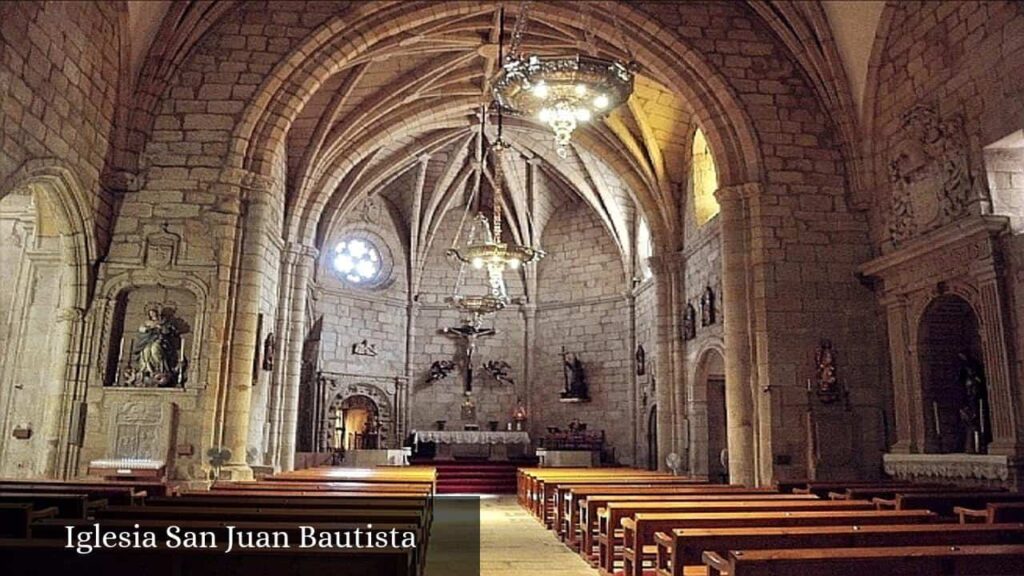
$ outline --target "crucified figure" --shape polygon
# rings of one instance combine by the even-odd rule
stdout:
[[[441,333],[457,338],[462,338],[465,342],[464,346],[465,350],[466,366],[464,377],[464,393],[467,397],[472,393],[473,370],[473,357],[476,347],[476,340],[479,338],[493,335],[497,332],[492,328],[482,328],[479,316],[474,315],[471,321],[468,321],[459,326],[442,328]]]

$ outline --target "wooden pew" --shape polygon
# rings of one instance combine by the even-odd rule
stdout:
[[[116,486],[73,484],[0,484],[0,493],[31,493],[72,494],[83,494],[96,499],[106,499],[110,504],[121,505],[127,505],[139,503],[147,496],[147,492],[138,490],[131,486]]]
[[[703,560],[709,567],[709,576],[717,576],[724,573],[734,576],[860,576],[873,573],[888,576],[1010,576],[1024,574],[1024,545],[992,545],[988,546],[928,546],[873,548],[846,548],[763,550],[732,550],[726,557],[714,552],[705,552]]]
[[[277,522],[354,522],[375,523],[380,522],[413,523],[424,528],[425,521],[423,513],[417,510],[383,509],[379,510],[357,509],[305,509],[262,507],[151,506],[112,506],[96,511],[96,518],[100,521],[110,519],[139,519],[234,520],[243,520]]]
[[[34,522],[47,518],[52,518],[57,516],[59,510],[55,507],[36,508],[32,503],[0,503],[0,538],[28,538],[31,534],[31,527]]]
[[[908,482],[888,481],[878,482],[852,483],[846,482],[816,482],[808,483],[805,487],[792,489],[794,493],[811,493],[823,498],[828,498],[832,492],[841,494],[851,490],[876,490],[884,492],[902,488],[909,489],[920,487],[930,487],[934,489],[941,489],[952,486],[935,484],[916,484]],[[847,496],[851,499],[864,499],[859,496]]]
[[[87,518],[98,510],[107,506],[107,501],[103,499],[94,499],[86,494],[78,494],[19,492],[2,492],[0,496],[0,503],[29,503],[38,508],[55,507],[58,511],[58,516],[64,518]]]
[[[1001,489],[994,489],[982,490],[959,486],[919,486],[890,487],[858,487],[846,489],[843,493],[842,499],[865,499],[870,500],[875,498],[892,499],[898,494],[926,493],[959,494],[994,494],[1007,493]]]
[[[579,554],[589,561],[597,545],[599,515],[598,510],[607,507],[610,502],[618,505],[645,502],[693,500],[706,501],[710,500],[727,501],[822,501],[813,495],[782,494],[753,492],[722,495],[675,497],[664,499],[660,495],[654,496],[641,496],[637,495],[621,496],[617,495],[603,496],[597,495],[588,497],[580,503],[578,532],[580,533],[580,540]]]
[[[719,485],[635,485],[625,486],[613,484],[589,485],[559,484],[556,490],[555,498],[556,506],[554,520],[554,528],[561,540],[574,536],[575,528],[579,523],[579,502],[592,495],[646,495],[652,497],[658,497],[664,495],[684,495],[703,494],[712,495],[733,494],[770,493],[766,490],[748,489],[741,486]]]
[[[278,492],[283,491],[317,491],[340,492],[364,492],[383,493],[387,492],[429,494],[433,493],[432,486],[422,483],[395,483],[377,484],[370,482],[287,482],[282,481],[272,482],[260,482],[246,482],[216,483],[211,487],[211,491],[225,491],[229,490]]]
[[[967,523],[982,522],[989,523],[1024,522],[1024,502],[990,502],[982,509],[971,508],[960,506],[954,507],[954,513],[957,514],[961,523]]]
[[[722,528],[704,529],[675,529],[668,533],[660,532],[655,534],[657,576],[683,576],[685,568],[702,565],[702,553],[709,550],[725,557],[731,549],[754,550],[796,548],[828,548],[936,545],[1024,544],[1024,524],[1011,524],[960,525],[938,524],[790,527]]]
[[[597,545],[601,556],[612,554],[623,542],[618,533],[625,520],[639,513],[665,513],[674,514],[757,511],[785,512],[798,511],[868,511],[873,510],[873,505],[866,501],[855,501],[837,502],[815,498],[792,499],[793,495],[780,495],[775,499],[741,499],[730,501],[707,502],[701,498],[686,502],[637,501],[633,502],[610,500],[605,507],[597,510]]]
[[[524,473],[525,477],[525,507],[542,520],[547,521],[546,512],[553,496],[554,487],[546,485],[550,483],[617,483],[621,484],[640,483],[707,483],[703,480],[683,477],[678,477],[656,472],[630,469],[621,469],[590,468],[586,469],[532,469]]]
[[[898,510],[915,509],[927,509],[943,516],[955,516],[954,507],[978,507],[985,506],[991,502],[1001,502],[1024,503],[1024,494],[1017,494],[1005,492],[989,493],[951,493],[947,492],[929,493],[900,493],[895,495],[894,499],[873,498],[879,509],[894,509]]]
[[[150,480],[139,480],[127,481],[121,480],[113,481],[94,479],[52,480],[44,479],[36,479],[30,480],[20,479],[0,478],[0,491],[6,491],[6,487],[26,487],[31,491],[44,491],[53,487],[73,489],[123,487],[131,488],[135,491],[152,496],[165,496],[173,493],[174,488],[162,482]],[[40,490],[32,490],[32,488],[40,488]]]
[[[894,480],[862,480],[858,479],[825,481],[806,479],[799,480],[777,481],[774,486],[777,491],[784,493],[814,493],[821,497],[825,497],[829,491],[844,490],[848,487],[863,486],[894,485],[912,485],[910,481]]]
[[[707,486],[708,484],[694,480],[690,478],[671,476],[648,476],[639,480],[635,478],[628,477],[592,477],[585,479],[571,479],[565,480],[551,479],[541,482],[536,496],[540,498],[536,511],[538,516],[546,526],[552,527],[554,520],[554,512],[558,505],[554,501],[555,490],[561,485],[571,486],[596,485],[628,485],[632,486],[643,485]]]
[[[932,512],[917,510],[905,511],[850,510],[820,511],[787,512],[771,511],[683,514],[661,513],[638,513],[631,517],[623,518],[623,544],[622,555],[625,576],[642,576],[643,560],[655,558],[654,533],[677,529],[727,527],[772,526],[807,526],[929,523],[934,521],[936,517]],[[614,548],[609,547],[603,550],[601,574],[610,574],[615,564]]]
[[[225,546],[188,550],[161,548],[140,550],[124,549],[96,551],[88,555],[79,555],[74,550],[65,548],[65,540],[5,540],[0,540],[0,550],[3,554],[5,574],[13,576],[69,573],[76,574],[102,574],[106,576],[181,576],[222,576],[226,574],[245,574],[249,576],[278,576],[284,574],[330,574],[334,576],[414,576],[418,569],[412,550],[372,549],[321,550],[296,548],[263,550],[235,549],[229,555],[224,552]]]

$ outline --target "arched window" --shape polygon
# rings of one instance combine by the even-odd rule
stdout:
[[[692,153],[692,166],[694,205],[697,225],[702,225],[706,223],[719,213],[720,208],[714,194],[718,187],[717,173],[713,157],[703,132],[698,128],[694,134]]]
[[[636,249],[638,264],[644,280],[651,278],[651,271],[647,261],[653,255],[653,246],[649,226],[645,218],[640,217],[637,228]]]

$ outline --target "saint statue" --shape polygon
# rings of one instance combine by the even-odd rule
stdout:
[[[833,347],[831,341],[823,338],[815,355],[817,383],[817,388],[816,392],[818,396],[823,402],[828,403],[832,402],[839,398],[841,392],[836,373],[835,357]]]
[[[567,354],[563,346],[562,354],[565,373],[565,389],[561,395],[562,398],[570,399],[589,400],[588,389],[584,368],[581,362],[576,354]]]
[[[964,425],[966,449],[968,453],[983,454],[987,452],[987,447],[991,440],[991,427],[986,383],[981,365],[966,352],[961,352],[957,354],[961,364],[958,377],[958,383],[963,386],[966,394],[964,405],[960,409],[960,418]]]
[[[712,325],[716,323],[715,304],[715,294],[712,288],[709,285],[704,292],[700,300],[701,314],[701,326],[704,327]]]
[[[683,325],[683,339],[687,341],[694,339],[696,336],[696,311],[694,307],[691,303],[688,303],[684,314]]]
[[[132,385],[142,387],[172,387],[184,383],[180,377],[185,368],[185,362],[181,350],[182,341],[179,331],[172,320],[157,306],[152,306],[147,309],[147,319],[138,329],[139,334],[132,345],[131,356],[131,365],[133,376]]]

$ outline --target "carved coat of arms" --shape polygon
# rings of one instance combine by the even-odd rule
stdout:
[[[934,108],[918,104],[902,115],[899,134],[890,149],[887,165],[888,178],[892,185],[891,212],[889,228],[893,244],[897,245],[918,235],[948,223],[965,214],[972,198],[973,178],[970,168],[968,144],[961,118],[957,117],[941,119]]]

